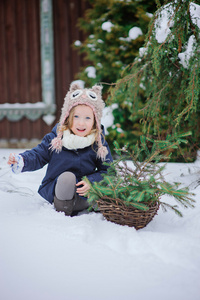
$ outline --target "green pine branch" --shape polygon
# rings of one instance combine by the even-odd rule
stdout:
[[[142,136],[140,146],[136,145],[132,152],[129,150],[128,146],[121,148],[115,141],[115,147],[118,159],[109,164],[108,173],[104,173],[102,176],[103,178],[100,182],[90,183],[86,176],[85,179],[91,187],[88,193],[88,200],[92,205],[100,198],[109,202],[109,198],[123,200],[124,204],[128,206],[133,206],[138,209],[146,210],[155,202],[162,204],[162,206],[166,211],[169,207],[180,216],[182,215],[177,206],[167,204],[162,201],[162,196],[167,195],[173,197],[176,202],[185,208],[194,207],[194,201],[191,197],[195,194],[191,194],[187,188],[179,188],[180,184],[176,182],[172,184],[166,181],[163,174],[166,165],[159,164],[164,155],[163,153],[172,148],[176,147],[181,141],[185,142],[184,138],[188,135],[184,134],[182,135],[176,136],[176,138],[168,136],[167,141],[157,141],[150,140]],[[146,154],[146,158],[142,161],[137,160],[143,152],[144,150]],[[133,163],[133,167],[128,166],[128,161]]]

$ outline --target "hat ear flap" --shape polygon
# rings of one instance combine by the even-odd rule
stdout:
[[[69,91],[72,92],[78,89],[82,89],[81,88],[77,83],[72,83],[70,86],[70,87]]]
[[[100,94],[101,96],[101,92],[103,88],[103,87],[99,85],[94,85],[92,88],[92,89],[96,94]]]

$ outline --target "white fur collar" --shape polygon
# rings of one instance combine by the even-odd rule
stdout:
[[[82,149],[89,146],[93,144],[95,140],[95,134],[93,133],[85,137],[81,137],[73,134],[71,134],[70,130],[65,130],[63,133],[62,143],[63,144],[61,145],[70,150],[77,149]]]

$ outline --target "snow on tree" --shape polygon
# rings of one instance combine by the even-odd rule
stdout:
[[[121,77],[121,73],[134,59],[138,55],[138,50],[143,44],[150,20],[156,8],[155,1],[130,0],[90,0],[91,8],[87,10],[84,18],[81,18],[79,22],[79,26],[85,33],[88,37],[83,42],[75,41],[74,45],[75,49],[79,49],[80,53],[84,53],[88,63],[77,76],[83,80],[87,86],[91,86],[98,82],[103,82],[109,84],[114,83]],[[108,86],[104,84],[104,94],[105,94]]]
[[[113,112],[115,117],[115,124],[109,130],[111,139],[117,139],[120,145],[126,144],[129,141],[135,141],[142,132],[155,137],[164,139],[168,134],[185,132],[191,130],[192,134],[190,138],[189,146],[181,147],[174,155],[174,160],[179,160],[183,154],[185,160],[189,161],[195,158],[197,148],[200,146],[200,35],[200,5],[188,0],[176,0],[168,3],[158,9],[154,15],[150,24],[144,47],[140,48],[138,57],[135,60],[126,70],[125,75],[117,82],[116,87],[111,90],[112,94],[112,103],[118,103],[118,108]]]

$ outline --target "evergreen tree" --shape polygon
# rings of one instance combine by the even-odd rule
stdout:
[[[188,146],[180,147],[174,153],[173,158],[175,161],[184,159],[190,161],[195,158],[196,150],[200,145],[200,54],[200,6],[194,2],[187,0],[176,0],[168,3],[158,9],[152,18],[144,47],[140,49],[138,57],[135,60],[126,70],[122,78],[112,90],[112,99],[111,103],[118,103],[118,108],[114,111],[115,123],[113,127],[109,129],[110,134],[107,139],[111,141],[116,139],[122,147],[128,141],[134,143],[142,132],[150,136],[164,139],[169,134],[181,133],[190,130],[192,131]]]
[[[83,43],[76,41],[74,45],[80,50],[80,53],[86,54],[86,59],[88,63],[87,67],[84,67],[77,77],[85,82],[88,87],[98,82],[102,82],[110,84],[115,83],[121,76],[122,70],[134,60],[138,53],[138,49],[144,44],[145,35],[147,32],[149,22],[156,8],[155,1],[143,0],[90,0],[91,8],[87,10],[84,18],[80,19],[79,26],[85,33],[88,36]],[[106,93],[108,86],[104,84],[104,94]]]

